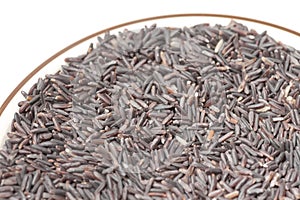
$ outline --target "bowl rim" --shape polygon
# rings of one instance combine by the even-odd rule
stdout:
[[[47,59],[38,66],[25,77],[13,90],[3,102],[0,108],[0,118],[4,111],[10,102],[24,85],[36,74],[47,65],[55,59],[64,53],[76,46],[86,41],[104,33],[110,31],[130,25],[149,21],[169,18],[190,17],[210,17],[221,18],[246,21],[268,26],[287,32],[300,37],[300,32],[269,22],[252,18],[244,17],[240,16],[223,14],[205,13],[183,13],[179,14],[174,14],[162,15],[144,18],[139,19],[125,22],[120,24],[109,27],[96,32],[84,37],[62,49]]]

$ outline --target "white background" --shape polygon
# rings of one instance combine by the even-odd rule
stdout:
[[[45,1],[35,0],[12,0],[8,1],[1,1],[0,8],[0,105],[18,84],[30,72],[45,60],[66,46],[90,34],[110,26],[137,19],[142,18],[161,15],[181,13],[208,13],[227,14],[248,17],[262,20],[280,25],[300,32],[300,26],[299,22],[300,16],[299,7],[296,0],[272,1],[254,0],[250,1],[234,0],[156,0],[145,1],[121,0],[94,1],[88,0],[84,1],[58,0]]]

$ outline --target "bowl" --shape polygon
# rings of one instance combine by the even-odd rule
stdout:
[[[178,27],[187,27],[203,23],[208,23],[211,25],[219,24],[224,25],[228,25],[233,20],[246,26],[250,29],[254,29],[256,32],[260,33],[267,31],[268,35],[285,44],[292,46],[297,49],[300,49],[300,38],[299,40],[300,33],[268,22],[243,17],[217,14],[177,14],[173,15],[169,15],[146,18],[124,23],[114,26],[108,28],[92,34],[83,38],[61,50],[34,69],[30,74],[26,76],[22,82],[18,84],[2,105],[0,109],[0,125],[1,129],[0,142],[1,147],[7,137],[5,133],[9,132],[11,126],[11,122],[14,117],[14,113],[18,111],[18,102],[24,99],[20,91],[28,91],[34,83],[36,83],[40,77],[43,77],[47,74],[52,74],[58,71],[65,62],[65,58],[68,58],[85,54],[89,49],[91,43],[97,43],[97,36],[103,36],[108,31],[112,34],[116,34],[124,30],[139,30],[145,26],[150,27],[154,24],[160,27],[167,27],[171,28]],[[178,141],[185,145],[187,141],[183,141],[179,136]],[[208,173],[214,173],[212,168],[212,171],[208,171]],[[215,195],[214,193],[210,196],[217,195],[218,190]],[[184,182],[181,186],[185,187]]]

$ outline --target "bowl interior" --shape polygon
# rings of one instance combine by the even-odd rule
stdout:
[[[138,30],[146,26],[150,26],[153,24],[157,24],[157,26],[176,27],[187,27],[203,23],[208,23],[212,25],[218,24],[225,25],[229,24],[232,19],[245,25],[250,29],[254,29],[259,33],[265,31],[276,40],[288,45],[292,45],[295,49],[300,49],[300,40],[299,38],[300,34],[294,31],[269,23],[257,20],[234,16],[210,14],[180,14],[176,15],[161,16],[138,20],[114,26],[111,27],[90,35],[70,45],[48,59],[30,73],[15,89],[6,100],[0,109],[0,125],[1,129],[0,138],[1,147],[6,138],[6,134],[10,127],[10,124],[13,118],[14,113],[18,111],[18,102],[24,99],[20,92],[21,91],[28,91],[31,86],[36,83],[39,77],[43,77],[47,74],[56,73],[64,63],[64,59],[67,57],[74,57],[85,53],[91,43],[97,43],[97,36],[102,36],[105,32],[110,31],[110,33],[115,34],[125,29],[132,30]]]

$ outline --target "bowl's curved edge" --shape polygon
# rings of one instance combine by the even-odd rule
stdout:
[[[123,23],[110,27],[94,33],[83,38],[71,44],[53,55],[37,67],[23,79],[9,95],[2,104],[0,108],[0,117],[9,103],[18,92],[32,77],[53,60],[67,51],[81,43],[87,40],[109,31],[119,28],[137,23],[167,18],[184,17],[208,17],[225,18],[229,19],[242,20],[257,23],[275,28],[285,31],[300,37],[300,33],[296,31],[289,29],[285,27],[268,22],[251,18],[244,17],[231,15],[222,14],[202,13],[186,13],[184,14],[173,14],[144,18]]]

